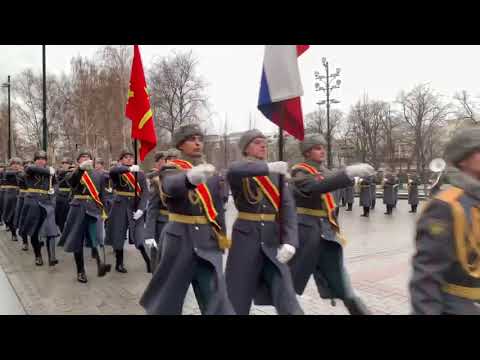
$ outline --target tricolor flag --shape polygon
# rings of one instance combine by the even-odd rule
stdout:
[[[129,89],[127,105],[126,106],[126,115],[132,122],[132,128],[131,135],[133,139],[140,141],[140,160],[143,161],[148,153],[155,148],[157,141],[153,117],[153,113],[151,109],[150,102],[145,79],[144,72],[138,45],[134,45],[134,52]]]
[[[304,128],[303,117],[300,98],[303,94],[303,88],[300,77],[298,65],[298,57],[308,49],[310,45],[266,45],[265,47],[263,67],[258,106],[263,115],[299,140],[304,140]],[[283,114],[283,120],[280,124],[280,118]]]

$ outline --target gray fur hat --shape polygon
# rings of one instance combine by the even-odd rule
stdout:
[[[14,157],[9,160],[9,164],[10,166],[14,164],[18,164],[21,165],[23,164],[23,160],[21,158],[17,157]]]
[[[199,125],[193,124],[188,124],[190,125],[185,125],[180,127],[174,134],[173,139],[173,146],[178,149],[179,146],[186,140],[191,136],[196,135],[204,136],[204,134]]]
[[[62,161],[62,165],[64,163],[71,164],[73,163],[72,159],[69,157],[63,157],[61,163]]]
[[[131,151],[128,149],[123,149],[120,154],[118,160],[124,159],[123,158],[127,155],[129,155],[134,156],[134,155],[133,151]]]
[[[165,159],[167,155],[167,151],[156,151],[154,155],[154,161],[157,162],[162,159]]]
[[[309,150],[315,146],[320,145],[326,146],[327,144],[325,138],[320,134],[310,134],[305,136],[304,140],[299,143],[301,153],[304,154]]]
[[[243,155],[245,155],[245,150],[246,148],[254,139],[259,138],[266,138],[264,134],[259,130],[255,129],[251,129],[243,133],[239,141],[238,145]]]
[[[36,161],[38,159],[43,159],[47,160],[47,153],[45,151],[41,150],[37,150],[34,154],[34,161]]]
[[[466,158],[475,151],[480,150],[480,127],[473,127],[471,128],[464,129],[455,134],[452,138],[447,144],[445,149],[444,156],[445,160],[455,166],[457,166],[459,162]]]
[[[76,158],[77,162],[79,160],[81,156],[85,156],[85,155],[90,157],[90,159],[92,159],[92,155],[90,151],[86,149],[80,149],[77,154]]]

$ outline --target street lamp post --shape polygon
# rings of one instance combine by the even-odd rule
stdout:
[[[46,52],[45,45],[42,45],[42,56],[43,88],[43,149],[46,153],[48,145],[47,142],[48,130],[47,126],[46,107]]]
[[[11,159],[12,155],[12,151],[11,130],[11,89],[10,76],[8,76],[8,78],[7,83],[2,84],[1,88],[2,87],[7,88],[8,92],[8,148],[7,153],[8,155],[8,159]]]
[[[322,65],[324,66],[326,75],[322,75],[316,70],[314,74],[317,81],[315,84],[316,91],[324,91],[326,94],[326,100],[319,101],[317,104],[320,106],[322,105],[326,105],[327,127],[327,164],[328,168],[331,168],[332,164],[331,137],[330,118],[330,104],[338,104],[339,101],[330,97],[330,93],[332,90],[340,87],[341,82],[340,78],[336,80],[335,85],[331,86],[331,81],[338,77],[340,74],[340,68],[336,68],[336,73],[330,75],[329,63],[324,56],[322,59]]]

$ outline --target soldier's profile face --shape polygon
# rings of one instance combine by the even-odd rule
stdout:
[[[62,162],[62,169],[64,170],[68,170],[70,165],[68,162]]]
[[[101,163],[96,163],[95,165],[95,169],[98,170],[102,170],[104,169],[104,165]]]
[[[267,143],[266,139],[262,138],[256,138],[250,142],[245,151],[247,155],[258,159],[265,160],[267,156]]]
[[[125,166],[132,166],[134,162],[134,157],[132,155],[128,154],[127,154],[120,160],[121,164]]]
[[[35,165],[41,167],[47,166],[46,165],[47,163],[46,159],[42,158],[35,160]]]
[[[480,150],[477,150],[465,159],[459,163],[459,166],[461,170],[480,180]]]
[[[163,158],[160,159],[155,163],[155,167],[158,169],[160,169],[164,164],[165,166],[166,160]]]
[[[79,157],[78,162],[80,164],[81,164],[86,161],[88,160],[92,160],[89,158],[91,157],[87,155],[83,155]]]
[[[203,153],[203,137],[199,135],[192,135],[183,142],[179,147],[182,152],[188,156],[197,157],[201,157]]]
[[[311,160],[317,162],[321,162],[325,160],[326,155],[325,148],[321,145],[316,145],[306,154],[308,154],[307,157]]]

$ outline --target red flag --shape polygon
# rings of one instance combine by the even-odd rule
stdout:
[[[140,160],[143,161],[148,153],[156,147],[157,141],[153,117],[153,113],[151,108],[139,49],[139,45],[134,45],[134,52],[128,96],[126,108],[126,115],[132,122],[132,130],[131,134],[132,138],[140,141]]]

